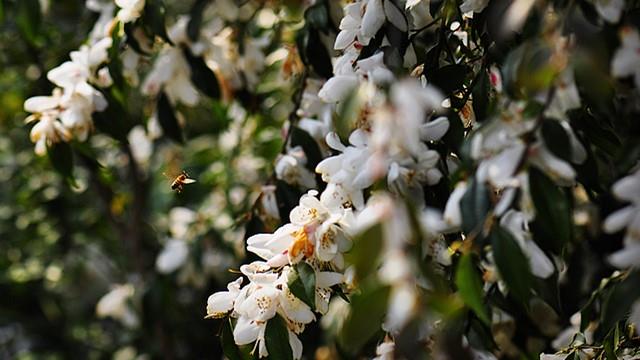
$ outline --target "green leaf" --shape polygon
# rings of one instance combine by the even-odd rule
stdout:
[[[466,191],[461,200],[460,203],[462,218],[462,229],[467,234],[473,233],[474,231],[480,234],[485,220],[491,206],[489,192],[485,184],[481,183],[474,179],[471,179]]]
[[[459,293],[463,300],[485,324],[489,325],[490,323],[489,317],[486,309],[483,303],[484,294],[483,290],[482,281],[473,262],[471,253],[467,253],[462,255],[457,265],[455,276],[455,283],[458,289]]]
[[[482,72],[477,82],[472,90],[473,103],[472,104],[475,116],[477,121],[480,122],[484,121],[487,116],[489,105],[489,101],[490,85],[489,76],[486,70],[483,67],[481,70]]]
[[[154,35],[158,36],[168,43],[173,44],[169,37],[166,30],[165,21],[165,15],[166,11],[164,6],[164,2],[160,0],[147,0],[145,5],[143,17],[144,22],[146,23]]]
[[[316,283],[315,272],[311,266],[305,262],[299,262],[295,267],[295,269],[289,276],[288,288],[298,298],[308,305],[313,311],[315,308],[315,287]]]
[[[493,252],[493,256],[501,277],[506,284],[514,298],[522,302],[527,307],[530,296],[530,291],[532,284],[532,277],[529,265],[529,261],[511,234],[499,226],[495,226],[489,237],[491,241]]]
[[[184,48],[183,52],[191,70],[191,80],[196,87],[206,95],[215,99],[219,99],[221,95],[219,83],[217,78],[214,73],[206,64],[202,57],[197,57],[191,54],[190,50]]]
[[[640,275],[640,271],[636,271],[631,273],[623,280],[613,286],[604,299],[602,306],[601,318],[600,325],[596,332],[596,338],[602,338],[608,334],[616,325],[620,321],[624,319],[629,313],[632,304],[640,298]]]
[[[553,154],[562,159],[570,162],[572,149],[569,137],[566,131],[558,121],[553,119],[544,119],[541,128],[542,137],[546,146]]]
[[[323,159],[323,157],[317,142],[311,135],[304,130],[295,126],[291,126],[291,146],[293,147],[297,146],[301,146],[307,158],[306,167],[313,172],[315,172],[316,165]]]
[[[281,360],[293,359],[292,349],[289,343],[289,339],[288,330],[285,321],[278,315],[267,322],[265,333],[266,346],[269,353],[269,357],[272,359],[283,359]]]
[[[316,73],[323,78],[330,78],[333,74],[333,69],[331,63],[331,58],[329,52],[325,46],[324,46],[318,30],[309,28],[307,45],[305,49],[306,59]]]
[[[572,217],[571,208],[564,191],[560,188],[542,172],[534,168],[529,168],[529,184],[531,195],[536,211],[536,216],[535,221],[531,224],[531,228],[534,235],[534,239],[544,248],[559,254],[566,244],[570,242],[572,234]]]
[[[291,211],[294,207],[298,205],[300,197],[302,194],[297,188],[292,186],[281,180],[276,180],[276,189],[275,193],[278,207],[279,211],[280,219],[288,219]]]
[[[364,279],[375,270],[378,264],[378,259],[381,249],[383,240],[382,235],[382,225],[377,223],[354,238],[352,248],[349,252],[345,254],[346,261],[354,265],[356,272],[357,278],[361,280]]]
[[[448,95],[456,91],[461,89],[469,69],[465,65],[457,64],[453,64],[444,66],[428,74],[427,75],[428,81],[442,90],[445,95]]]
[[[190,40],[195,41],[199,40],[200,31],[202,23],[202,19],[204,11],[210,0],[196,0],[190,12],[191,16],[187,26],[187,34]]]
[[[378,285],[363,286],[361,292],[352,296],[350,307],[350,312],[342,328],[339,336],[339,340],[342,346],[351,353],[354,354],[363,346],[379,331],[386,312],[390,287]]]
[[[322,2],[318,2],[307,9],[304,16],[307,24],[320,31],[326,32],[329,24],[329,20],[326,5]]]
[[[183,143],[182,129],[178,122],[176,117],[172,106],[167,95],[163,92],[161,92],[157,104],[157,115],[159,123],[163,130],[166,136],[179,143]]]

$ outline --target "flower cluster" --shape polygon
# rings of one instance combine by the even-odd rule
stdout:
[[[311,191],[300,199],[300,203],[290,214],[290,223],[281,227],[271,234],[255,234],[247,240],[247,250],[264,259],[241,267],[241,271],[248,279],[250,283],[241,288],[243,278],[239,278],[228,285],[228,290],[211,295],[208,300],[207,313],[209,317],[223,317],[229,314],[238,319],[233,333],[236,344],[241,345],[254,343],[261,357],[268,355],[264,337],[265,331],[268,321],[278,315],[285,319],[288,327],[290,344],[295,358],[300,359],[302,352],[302,346],[296,335],[302,332],[307,324],[315,320],[315,312],[326,313],[333,286],[344,283],[344,264],[343,253],[349,249],[350,241],[346,228],[345,220],[349,218],[350,209],[336,208],[329,208],[317,198],[317,192]],[[313,270],[315,281],[315,288],[312,300],[313,308],[295,295],[289,287],[298,263],[305,263]]]

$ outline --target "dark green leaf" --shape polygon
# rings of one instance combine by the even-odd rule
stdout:
[[[205,9],[209,2],[209,0],[196,0],[190,12],[191,16],[187,26],[187,34],[190,40],[195,42],[199,39],[201,24],[202,26],[202,17]]]
[[[291,211],[294,207],[298,205],[300,197],[302,194],[297,188],[292,186],[281,180],[277,180],[276,185],[276,196],[277,204],[279,211],[280,219],[288,219]]]
[[[132,48],[136,52],[139,54],[149,56],[150,54],[144,50],[138,40],[134,35],[134,30],[135,28],[133,23],[125,23],[124,26],[125,40],[126,44]],[[121,49],[117,49],[117,54],[119,55]]]
[[[482,281],[473,262],[471,253],[467,253],[462,255],[458,263],[455,275],[455,283],[458,289],[460,295],[467,306],[469,306],[484,323],[488,325],[490,324],[489,316],[483,302],[484,295]]]
[[[312,310],[315,309],[315,287],[316,283],[315,272],[311,266],[305,262],[299,262],[295,267],[295,269],[289,276],[288,288],[298,298],[307,304]]]
[[[179,143],[183,143],[182,127],[179,124],[170,101],[167,95],[163,92],[161,92],[158,98],[157,107],[157,115],[159,123],[163,130],[164,134],[173,140]]]
[[[308,42],[305,51],[306,57],[313,70],[320,76],[326,78],[330,78],[333,74],[333,69],[331,63],[331,58],[328,51],[322,41],[318,30],[309,29]]]
[[[468,185],[467,189],[460,202],[460,206],[462,217],[462,229],[467,235],[475,232],[479,235],[491,205],[490,201],[489,192],[484,183],[479,183],[473,178]]]
[[[489,237],[491,241],[493,252],[493,257],[499,271],[500,276],[504,281],[513,297],[523,303],[524,307],[528,306],[532,281],[532,276],[530,272],[529,261],[516,241],[510,233],[499,226],[495,226]]]
[[[572,217],[571,208],[564,191],[553,183],[545,174],[535,168],[529,168],[529,184],[531,195],[536,211],[536,216],[535,220],[531,225],[534,238],[542,247],[547,249],[556,253],[560,253],[566,244],[571,240],[572,232]]]
[[[451,65],[447,65],[427,74],[428,81],[442,90],[445,95],[449,95],[456,91],[461,90],[468,71],[468,69],[465,65],[457,64],[453,64]]]
[[[145,5],[143,19],[145,23],[149,26],[154,35],[158,36],[168,43],[173,44],[169,37],[166,30],[165,19],[165,12],[164,2],[160,0],[147,0]]]
[[[607,335],[619,321],[624,319],[629,313],[632,304],[640,298],[640,275],[640,271],[636,271],[631,273],[622,281],[614,285],[605,298],[602,305],[601,320],[600,325],[596,332],[596,337],[601,338]]]
[[[315,172],[316,165],[323,159],[323,157],[317,142],[314,138],[305,131],[293,125],[291,128],[292,133],[291,136],[291,147],[299,146],[303,149],[307,159],[306,167],[313,172]]]
[[[350,312],[341,330],[339,339],[342,346],[348,351],[353,354],[357,353],[361,347],[367,343],[379,330],[387,309],[387,305],[390,289],[388,286],[372,285],[367,287],[363,286],[361,292],[351,297]]]
[[[266,346],[269,353],[269,357],[273,359],[280,359],[284,360],[293,359],[292,349],[289,343],[289,338],[287,326],[284,320],[278,315],[268,321],[266,326],[265,335]]]
[[[566,161],[571,161],[571,155],[572,149],[568,134],[559,122],[553,119],[544,119],[541,128],[542,137],[547,148],[556,156]]]
[[[452,152],[458,153],[463,143],[464,139],[464,125],[457,113],[451,111],[447,116],[449,123],[449,128],[445,134],[442,138],[442,140],[448,147]]]
[[[320,1],[315,4],[307,9],[304,16],[307,23],[312,27],[319,31],[326,32],[329,24],[329,20],[327,10],[327,8],[324,3]]]
[[[472,103],[475,116],[477,121],[480,122],[484,121],[487,116],[487,113],[489,105],[489,101],[490,85],[489,76],[486,70],[483,68],[480,70],[482,71],[477,82],[472,90],[472,95],[473,101]]]
[[[191,80],[196,87],[206,95],[217,100],[221,96],[218,80],[214,73],[206,64],[203,58],[192,55],[188,49],[183,49],[183,52],[191,70]]]

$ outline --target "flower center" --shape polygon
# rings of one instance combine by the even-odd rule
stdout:
[[[300,229],[295,233],[293,242],[289,248],[289,253],[295,260],[302,252],[305,257],[312,257],[314,250],[314,246],[309,240],[307,232],[305,229]]]

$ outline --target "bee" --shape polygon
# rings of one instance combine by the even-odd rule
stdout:
[[[186,171],[183,170],[172,182],[171,185],[171,189],[176,191],[180,194],[183,190],[184,185],[189,184],[196,182],[197,181],[189,177],[189,176]]]

